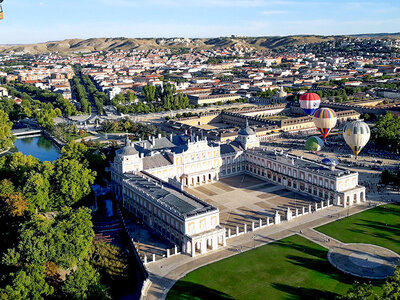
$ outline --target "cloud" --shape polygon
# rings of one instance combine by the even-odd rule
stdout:
[[[40,2],[39,5],[43,7],[48,6],[46,3],[42,2]]]

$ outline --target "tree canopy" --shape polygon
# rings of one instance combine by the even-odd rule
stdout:
[[[13,146],[14,137],[12,136],[11,131],[13,123],[9,121],[9,118],[7,113],[2,110],[0,110],[0,151],[5,150]]]
[[[372,136],[375,141],[377,145],[384,145],[385,147],[389,147],[390,151],[397,153],[400,153],[400,117],[395,117],[392,113],[388,112],[384,115],[379,117],[375,125]]]

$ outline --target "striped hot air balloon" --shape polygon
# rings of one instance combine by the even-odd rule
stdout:
[[[331,130],[335,127],[337,122],[337,118],[336,114],[332,109],[326,108],[321,108],[316,111],[314,115],[314,123],[315,125],[322,135],[324,139],[330,134]]]
[[[359,156],[358,155],[368,142],[370,138],[370,129],[368,125],[364,122],[360,120],[358,120],[346,124],[343,130],[343,136],[346,142],[352,150],[355,156]]]
[[[318,94],[312,93],[304,93],[299,99],[300,106],[306,114],[311,115],[313,115],[315,111],[319,108],[321,101],[321,100]]]

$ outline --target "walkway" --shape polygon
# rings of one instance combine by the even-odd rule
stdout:
[[[395,267],[398,263],[400,256],[396,253],[388,249],[374,245],[369,244],[355,243],[346,244],[313,229],[309,228],[302,231],[301,235],[311,241],[329,249],[328,256],[329,262],[338,269],[345,273],[358,277],[372,279],[384,279],[394,274]]]
[[[309,229],[326,224],[355,213],[371,208],[367,203],[353,207],[345,208],[334,206],[325,209],[290,221],[268,227],[258,230],[253,234],[252,232],[234,238],[228,239],[226,247],[204,255],[200,255],[193,258],[186,255],[178,255],[148,264],[147,269],[150,275],[151,284],[148,289],[147,295],[142,298],[149,300],[158,299],[165,299],[168,292],[175,282],[190,272],[202,266],[210,264],[220,260],[257,247],[262,246],[295,234],[298,234],[301,230],[303,234]],[[319,244],[324,242],[320,240]],[[329,242],[333,243],[333,239]]]

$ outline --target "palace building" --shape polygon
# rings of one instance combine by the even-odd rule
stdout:
[[[281,185],[290,190],[306,195],[315,200],[331,200],[335,205],[348,206],[365,201],[365,187],[358,185],[358,173],[339,167],[329,167],[321,163],[300,157],[260,148],[260,143],[255,131],[246,122],[246,127],[239,131],[237,138],[233,142],[219,144],[200,138],[186,135],[152,138],[148,140],[131,143],[127,137],[126,146],[118,150],[111,166],[111,173],[114,193],[124,207],[161,235],[181,248],[183,252],[194,256],[225,245],[225,228],[221,227],[219,221],[219,209],[187,193],[184,189],[214,182],[223,177],[247,174]]]

